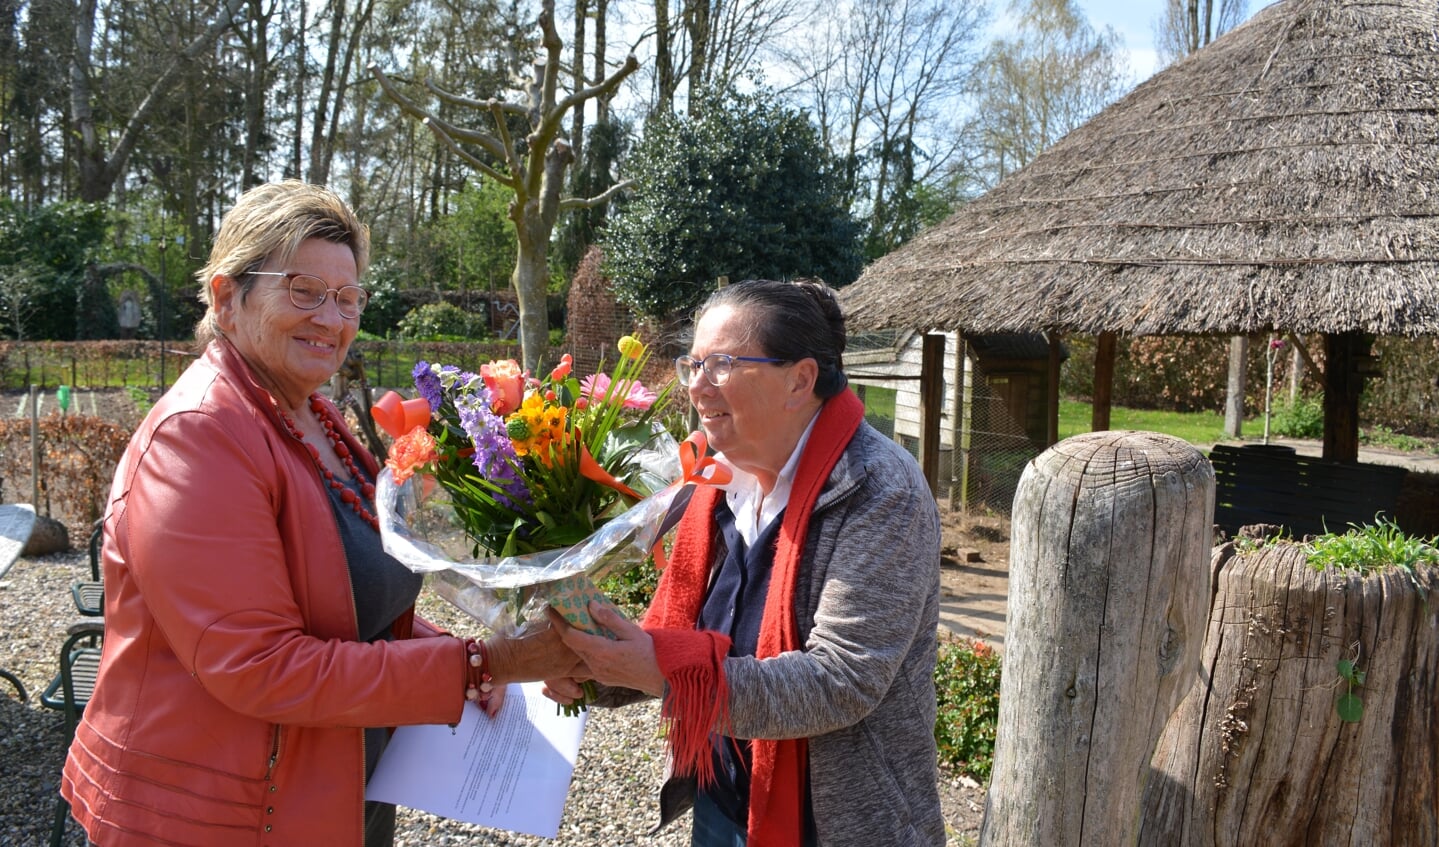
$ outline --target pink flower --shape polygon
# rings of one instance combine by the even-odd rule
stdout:
[[[562,380],[570,374],[573,366],[573,358],[571,354],[567,353],[561,357],[560,362],[552,371],[549,377],[550,381],[557,381]]]
[[[633,381],[623,401],[623,408],[647,411],[656,399],[655,393],[647,389],[639,381]],[[603,402],[607,397],[611,387],[611,379],[609,375],[601,373],[586,377],[581,383],[581,394]]]
[[[480,370],[484,382],[491,395],[491,409],[496,415],[503,416],[508,415],[519,407],[523,398],[524,376],[517,362],[511,358],[482,365]]]

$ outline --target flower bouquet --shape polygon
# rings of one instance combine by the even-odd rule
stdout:
[[[412,570],[433,573],[431,584],[439,594],[497,633],[514,633],[531,621],[543,621],[543,606],[554,605],[573,625],[599,633],[587,610],[590,599],[604,599],[594,584],[643,562],[670,524],[665,521],[685,483],[714,478],[702,458],[705,446],[687,441],[682,449],[658,421],[673,383],[656,395],[638,380],[649,352],[636,338],[625,336],[613,371],[576,379],[569,354],[545,379],[530,378],[513,360],[497,361],[472,374],[448,365],[419,362],[413,371],[419,397],[408,401],[391,391],[371,410],[378,424],[396,438],[377,482],[376,502],[385,550]]]

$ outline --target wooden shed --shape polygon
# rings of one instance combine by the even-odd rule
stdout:
[[[1042,335],[1023,333],[966,336],[946,333],[938,405],[939,426],[937,459],[931,483],[936,496],[948,496],[954,509],[979,504],[1007,513],[1022,466],[1047,446],[1051,401],[1049,344]],[[917,455],[921,452],[923,432],[920,374],[923,366],[923,334],[910,331],[862,334],[851,338],[845,357],[847,374],[863,398],[874,388],[894,391],[893,439]]]

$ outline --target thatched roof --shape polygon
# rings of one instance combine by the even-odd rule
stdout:
[[[983,196],[871,266],[841,295],[854,328],[942,329],[978,332],[1048,330],[1134,334],[1234,334],[1276,329],[1302,333],[1362,331],[1383,335],[1439,335],[1439,7],[1434,0],[1284,0],[1138,87]]]

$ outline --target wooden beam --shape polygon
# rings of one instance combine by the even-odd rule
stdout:
[[[1113,332],[1100,332],[1096,339],[1093,385],[1093,397],[1091,431],[1098,432],[1110,430],[1113,384],[1117,347],[1117,335]]]
[[[1324,398],[1324,427],[1322,455],[1325,459],[1354,462],[1358,460],[1359,402],[1366,375],[1374,373],[1374,361],[1371,351],[1373,336],[1358,332],[1325,335]]]
[[[1060,372],[1062,361],[1062,346],[1061,335],[1056,331],[1045,332],[1048,342],[1048,366],[1046,392],[1047,408],[1046,412],[1047,422],[1046,448],[1058,442],[1058,423]]]
[[[972,388],[966,378],[967,342],[963,333],[956,332],[955,364],[951,374],[949,395],[953,402],[953,410],[950,425],[951,457],[949,496],[949,511],[967,510],[970,461],[970,446],[971,424],[969,411],[971,407],[969,395]]]
[[[945,337],[941,334],[924,334],[922,344],[920,395],[921,415],[921,433],[919,463],[932,491],[937,491],[938,479],[941,417],[943,408],[944,355]]]

